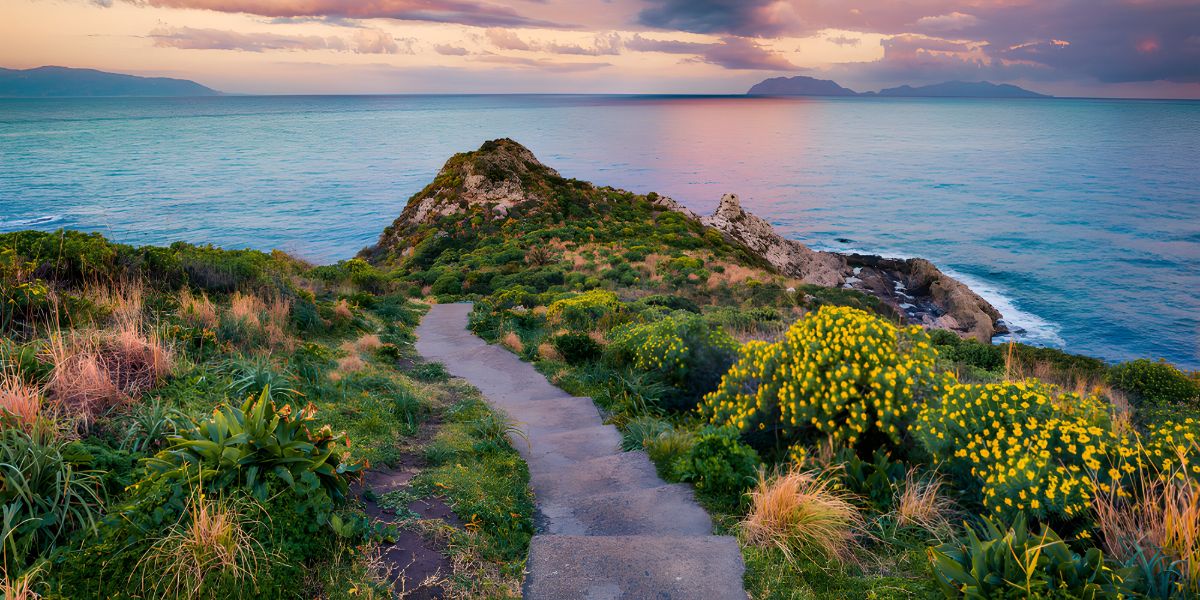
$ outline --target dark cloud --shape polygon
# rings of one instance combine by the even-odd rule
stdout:
[[[845,36],[834,36],[826,38],[829,42],[842,46],[859,46],[862,39]]]
[[[247,33],[224,30],[183,27],[159,27],[149,33],[156,46],[183,49],[209,49],[259,52],[276,50],[285,51],[304,51],[327,50],[365,54],[389,54],[412,53],[412,39],[397,40],[386,32],[376,29],[362,29],[347,37],[304,35],[292,35],[268,33]]]
[[[866,0],[850,3],[840,0],[649,0],[651,6],[638,14],[640,23],[654,27],[715,34],[730,34],[747,37],[804,36],[829,28],[892,35],[916,34],[954,40],[971,40],[983,45],[983,59],[924,54],[907,56],[900,66],[911,67],[915,62],[930,67],[941,61],[955,66],[955,73],[972,66],[981,72],[1033,71],[1062,80],[1096,80],[1104,82],[1159,81],[1200,82],[1200,3],[1195,0]]]
[[[373,18],[454,23],[483,27],[496,26],[560,26],[553,23],[527,17],[506,6],[467,0],[192,0],[126,0],[136,3],[142,3],[157,7],[207,10],[231,13],[243,13],[276,18],[310,17],[364,19]]]
[[[513,31],[501,28],[490,28],[485,31],[485,35],[489,42],[497,48],[505,50],[512,50],[529,51],[534,49],[528,42],[523,40]]]
[[[727,36],[715,43],[705,43],[647,39],[638,34],[625,42],[625,47],[636,51],[694,55],[691,61],[708,63],[735,70],[794,70],[799,68],[782,55],[764,47],[750,39],[734,36]]]

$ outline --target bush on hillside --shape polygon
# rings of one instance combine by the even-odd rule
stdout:
[[[1116,388],[1134,395],[1139,400],[1150,403],[1175,403],[1194,402],[1200,395],[1200,383],[1165,361],[1153,361],[1146,359],[1139,359],[1118,365],[1111,370],[1107,377],[1108,383]]]
[[[721,327],[711,324],[699,315],[683,311],[646,323],[637,323],[621,326],[610,332],[611,343],[608,355],[616,365],[631,367],[654,374],[673,388],[674,393],[663,399],[666,409],[692,409],[705,394],[715,389],[721,378],[737,357],[737,344]]]
[[[921,405],[938,397],[950,381],[935,369],[937,354],[922,327],[898,328],[885,320],[860,310],[843,307],[824,307],[793,324],[783,339],[776,343],[750,342],[742,347],[740,359],[730,368],[715,391],[705,397],[700,411],[713,424],[733,427],[744,433],[754,433],[767,444],[782,442],[790,446],[808,444],[827,437],[837,444],[869,451],[884,445],[899,447],[909,424]]]
[[[733,504],[739,503],[741,494],[753,484],[761,462],[757,453],[751,448],[738,440],[737,432],[732,429],[709,427],[700,432],[687,454],[678,459],[674,466],[674,472],[680,480],[692,482],[698,491],[713,498]]]

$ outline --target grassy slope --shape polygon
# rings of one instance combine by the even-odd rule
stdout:
[[[0,271],[4,284],[0,361],[6,374],[19,376],[22,388],[39,390],[44,414],[74,451],[73,468],[90,470],[104,484],[95,507],[98,528],[77,527],[55,545],[6,557],[7,584],[24,571],[34,572],[35,589],[51,597],[141,597],[138,567],[150,545],[180,517],[169,505],[151,525],[132,529],[121,523],[147,513],[134,507],[153,487],[141,461],[166,447],[165,437],[179,424],[208,417],[214,408],[256,394],[268,383],[278,404],[310,405],[317,411],[312,429],[326,423],[347,436],[346,463],[363,462],[380,468],[416,457],[426,459],[410,495],[441,497],[469,527],[462,529],[427,521],[408,523],[437,538],[457,570],[445,585],[453,597],[517,596],[533,514],[523,463],[495,427],[495,418],[473,390],[447,380],[441,368],[414,360],[412,329],[424,308],[388,290],[402,289],[362,263],[314,268],[284,256],[177,245],[170,248],[135,248],[112,244],[96,235],[24,233],[0,236]],[[264,597],[391,597],[372,562],[373,546],[394,534],[374,527],[338,535],[330,525],[296,521],[286,515],[300,505],[287,490],[276,491],[267,503],[250,502],[237,486],[215,493],[239,502],[241,517],[270,558],[259,563],[252,574]],[[71,400],[77,389],[61,384],[50,339],[116,339],[121,321],[133,319],[140,339],[170,355],[170,366],[145,386],[118,390],[111,404],[89,410]],[[354,523],[364,518],[356,500],[316,512]],[[102,365],[115,351],[102,341],[98,350]],[[492,473],[485,481],[464,475],[463,471]],[[120,381],[120,365],[105,374]]]

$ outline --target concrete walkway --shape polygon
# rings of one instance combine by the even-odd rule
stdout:
[[[538,512],[538,531],[530,546],[523,597],[533,600],[688,599],[747,599],[742,583],[744,565],[735,539],[713,535],[710,517],[694,500],[688,485],[663,483],[644,452],[621,452],[619,431],[603,422],[591,399],[572,396],[549,383],[538,371],[504,348],[489,345],[466,330],[471,304],[435,304],[418,327],[416,349],[426,360],[442,362],[449,372],[474,384],[494,407],[506,413],[529,437],[513,441],[528,464]]]

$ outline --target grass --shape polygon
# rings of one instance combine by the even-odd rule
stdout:
[[[31,384],[25,380],[16,372],[9,368],[2,368],[0,372],[0,411],[12,417],[20,427],[28,431],[34,426],[41,415],[42,407],[42,393],[39,387]]]
[[[163,537],[153,543],[140,562],[142,569],[136,586],[149,597],[176,598],[217,598],[231,590],[258,591],[256,575],[264,562],[270,560],[262,546],[250,534],[251,525],[232,501],[210,499],[198,491],[193,493],[181,521],[172,526]]]
[[[743,540],[749,545],[761,548],[772,547],[780,551],[790,563],[800,557],[813,561],[830,561],[838,566],[859,563],[858,556],[862,549],[861,539],[865,530],[865,520],[850,496],[839,490],[835,479],[828,474],[792,470],[770,475],[761,470],[757,484],[749,493],[750,507],[740,526]]]

